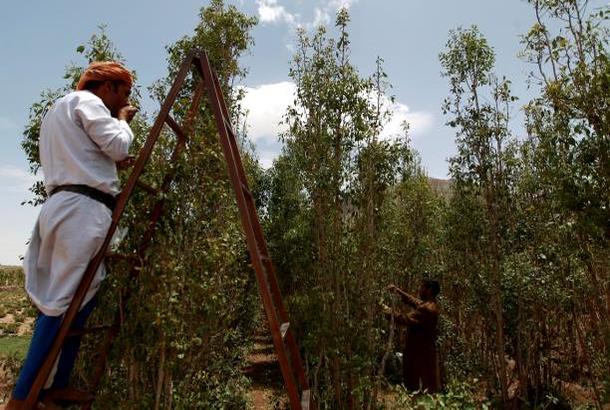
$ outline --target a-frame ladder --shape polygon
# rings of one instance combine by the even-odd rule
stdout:
[[[95,394],[103,376],[112,342],[119,332],[122,322],[121,311],[125,308],[129,295],[128,290],[121,299],[121,308],[116,314],[114,322],[109,326],[87,329],[80,331],[71,330],[72,324],[89,288],[97,270],[105,257],[127,258],[131,264],[130,277],[137,278],[144,262],[145,252],[151,242],[157,223],[163,212],[164,196],[175,176],[177,161],[187,142],[203,96],[206,91],[216,123],[232,186],[236,195],[242,225],[246,235],[247,245],[254,269],[279,364],[292,409],[307,409],[312,407],[309,387],[298,346],[291,328],[256,210],[252,194],[248,186],[236,139],[219,82],[205,52],[190,52],[184,60],[144,144],[140,151],[124,188],[118,198],[112,217],[112,222],[100,250],[89,263],[45,360],[24,403],[24,409],[35,409],[39,396],[67,338],[78,336],[91,331],[105,331],[106,336],[100,348],[89,387],[90,392]],[[149,225],[133,254],[125,255],[108,254],[107,250],[127,204],[136,186],[157,198],[149,212]],[[152,187],[140,181],[141,175],[165,124],[173,131],[177,138],[167,171],[160,187]],[[170,112],[191,68],[195,70],[199,78],[185,122],[181,126],[171,117]],[[83,409],[91,409],[91,402],[83,405]]]

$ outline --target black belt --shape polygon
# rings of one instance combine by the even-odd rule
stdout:
[[[61,185],[56,187],[51,191],[50,196],[62,191],[66,191],[78,193],[86,196],[102,203],[108,207],[112,211],[114,210],[116,203],[116,198],[112,195],[91,187],[87,185],[81,185],[75,184],[73,185]]]

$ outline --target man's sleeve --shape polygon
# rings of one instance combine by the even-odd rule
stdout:
[[[403,301],[414,308],[418,308],[423,302],[419,299],[405,292],[401,292],[402,299]]]
[[[114,161],[120,161],[127,158],[129,147],[133,139],[133,134],[127,122],[118,120],[110,115],[110,111],[105,106],[101,100],[96,99],[80,101],[75,110],[75,115],[82,125],[83,129],[86,133],[99,148]]]
[[[390,311],[392,312],[386,312],[385,315],[389,318],[393,317],[394,321],[396,325],[405,326],[409,324],[409,323],[406,316],[400,313],[395,311]]]
[[[430,326],[436,327],[436,321],[438,318],[438,312],[437,308],[433,305],[429,303],[422,303],[419,307],[408,314],[405,318],[408,325],[421,326],[425,327],[430,329]]]
[[[411,312],[405,317],[405,321],[407,325],[415,325],[415,326],[424,324],[427,316],[425,310],[421,308]]]

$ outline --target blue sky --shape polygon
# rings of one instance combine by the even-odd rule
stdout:
[[[250,135],[257,146],[262,163],[268,166],[280,148],[277,124],[294,88],[287,75],[297,26],[312,27],[316,24],[332,24],[336,10],[342,5],[349,6],[351,18],[352,61],[364,76],[372,73],[377,55],[385,59],[385,69],[393,86],[395,120],[385,132],[389,135],[403,118],[411,122],[413,144],[420,154],[429,176],[445,178],[447,173],[446,159],[454,153],[453,131],[445,127],[440,107],[448,92],[447,81],[440,76],[438,53],[443,49],[450,29],[477,24],[497,52],[496,72],[513,80],[513,92],[521,98],[520,105],[532,96],[525,83],[529,66],[518,59],[519,35],[526,32],[533,22],[533,10],[523,0],[230,0],[241,10],[260,19],[259,25],[253,30],[255,45],[242,62],[249,68],[249,74],[242,84],[248,91],[246,105],[250,110],[249,121]],[[137,71],[140,84],[145,87],[165,75],[165,46],[190,33],[197,23],[199,10],[207,1],[182,0],[173,2],[158,0],[124,1],[112,0],[96,3],[69,0],[42,1],[24,0],[3,3],[0,18],[0,183],[0,264],[18,264],[38,212],[35,208],[19,204],[29,196],[27,188],[33,180],[19,145],[30,106],[44,89],[62,87],[64,69],[70,62],[83,63],[75,49],[97,31],[97,25],[106,24],[110,36],[124,56],[129,67]],[[150,100],[144,107],[154,109]],[[514,115],[520,116],[517,104]],[[522,133],[517,124],[515,133]]]

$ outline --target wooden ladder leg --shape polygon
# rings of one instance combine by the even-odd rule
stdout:
[[[248,211],[254,230],[258,247],[263,256],[263,261],[267,274],[267,278],[273,299],[278,311],[278,315],[281,323],[285,324],[289,323],[288,316],[281,295],[275,272],[267,247],[256,211],[253,197],[249,191],[247,185],[247,180],[237,145],[236,138],[234,133],[228,120],[229,116],[217,76],[216,76],[212,69],[214,84],[223,114],[226,119],[225,123],[227,130],[227,139],[231,147],[231,151],[235,159],[236,167],[240,180],[242,181],[246,199],[248,203]],[[298,380],[303,390],[309,389],[308,382],[305,374],[300,352],[296,343],[292,330],[290,329],[286,338]]]
[[[288,328],[289,325],[273,269],[269,269],[270,263],[265,262],[269,257],[252,196],[248,188],[247,181],[237,146],[220,86],[208,60],[207,56],[204,52],[198,62],[200,73],[205,81],[210,103],[216,122],[220,137],[220,141],[227,163],[229,175],[236,197],[242,223],[245,232],[248,247],[273,340],[280,367],[285,383],[292,409],[299,409],[303,408],[302,398],[296,383],[297,378],[303,390],[307,386],[307,381],[304,375],[300,354]],[[307,398],[306,402],[309,403],[309,389],[302,391]],[[288,334],[288,346],[284,341]],[[287,345],[290,356],[285,349]]]

